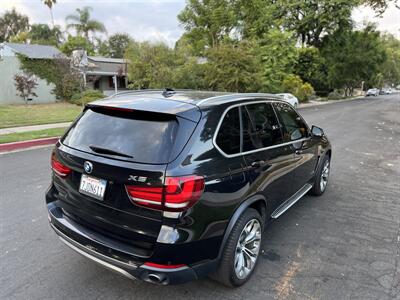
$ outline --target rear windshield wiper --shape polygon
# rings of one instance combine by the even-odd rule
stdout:
[[[97,153],[104,154],[114,155],[123,157],[132,158],[133,158],[133,156],[126,154],[118,152],[114,150],[100,147],[91,145],[88,147],[93,151]]]

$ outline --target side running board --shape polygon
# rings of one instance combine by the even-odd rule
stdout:
[[[308,192],[312,187],[312,185],[307,183],[298,191],[284,202],[272,213],[271,217],[274,219],[278,218],[280,216],[285,212],[292,206]]]

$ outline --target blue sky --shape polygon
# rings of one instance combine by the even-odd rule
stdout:
[[[119,0],[115,1],[107,0],[57,0],[54,10],[55,23],[65,28],[65,17],[69,14],[74,13],[75,8],[86,6],[90,6],[93,8],[92,17],[103,22],[108,30],[108,34],[112,34],[118,32],[124,32],[128,33],[137,40],[163,41],[172,46],[182,33],[183,31],[177,19],[178,13],[185,7],[185,0],[165,0],[151,1]],[[48,8],[42,4],[42,0],[0,0],[0,14],[9,9],[14,7],[19,11],[29,16],[31,23],[50,23],[50,14]],[[400,11],[392,5],[381,18],[374,18],[375,15],[373,11],[367,8],[359,8],[354,10],[353,17],[356,22],[360,23],[364,20],[377,22],[379,30],[386,30],[400,37]]]

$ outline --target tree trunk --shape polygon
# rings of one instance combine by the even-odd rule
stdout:
[[[53,30],[55,28],[54,19],[52,8],[50,8],[51,18],[52,26]]]

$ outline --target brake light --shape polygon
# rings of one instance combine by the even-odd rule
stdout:
[[[69,175],[72,171],[70,168],[64,165],[58,160],[57,159],[55,153],[52,153],[51,162],[51,167],[54,172],[59,176],[61,177],[65,177]]]
[[[195,204],[199,200],[204,189],[204,177],[192,175],[191,176],[173,177],[166,177],[164,187],[142,187],[131,185],[127,185],[126,188],[129,196],[132,202],[137,205],[160,210],[177,212],[186,210]]]

